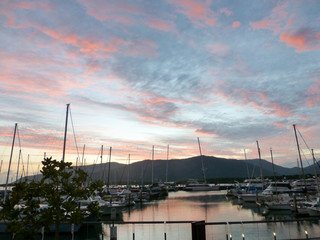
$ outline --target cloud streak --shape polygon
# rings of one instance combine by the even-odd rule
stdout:
[[[223,1],[200,0],[130,1],[77,0],[48,2],[38,1],[27,2],[5,1],[0,2],[0,104],[1,110],[0,127],[5,133],[0,136],[0,144],[7,150],[13,123],[18,122],[22,132],[24,145],[39,161],[44,151],[59,156],[66,103],[71,103],[79,146],[88,145],[88,162],[93,162],[101,145],[111,145],[116,149],[114,158],[122,162],[130,151],[137,161],[150,157],[150,145],[159,145],[159,156],[170,142],[173,158],[188,157],[197,154],[196,137],[200,135],[204,146],[217,146],[215,150],[207,150],[208,154],[237,158],[245,146],[253,151],[257,138],[267,145],[288,146],[293,123],[297,124],[315,146],[318,141],[317,133],[320,129],[318,121],[319,105],[319,68],[317,63],[320,38],[319,17],[314,10],[320,7],[318,1],[309,1],[305,4],[295,0],[278,3],[259,1],[249,6]],[[296,151],[290,153],[291,148],[284,147],[277,150],[282,162],[295,158]],[[69,158],[76,159],[76,151],[73,141],[69,139]]]

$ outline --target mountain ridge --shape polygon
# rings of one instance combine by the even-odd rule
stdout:
[[[243,160],[222,158],[202,155],[203,156],[196,156],[184,159],[177,159],[163,160],[153,160],[153,176],[154,182],[159,181],[185,181],[189,179],[203,179],[202,166],[201,160],[202,160],[205,168],[206,179],[227,178],[245,178],[260,177],[260,163],[259,159],[255,159]],[[152,160],[145,160],[133,163],[128,168],[128,165],[117,163],[111,163],[110,176],[110,184],[120,183],[127,183],[128,169],[130,178],[129,180],[131,184],[141,184],[141,182],[148,183],[152,182]],[[274,167],[276,176],[289,175],[297,175],[301,173],[300,169],[296,167],[292,168],[283,167],[275,164]],[[273,172],[272,163],[266,160],[262,159],[263,176],[273,176]],[[96,170],[94,175],[96,179],[103,175],[106,177],[107,173],[103,173],[101,169],[108,169],[105,162],[103,165]],[[314,174],[313,166],[305,167],[304,169],[305,174]],[[168,175],[166,180],[166,169],[168,163]],[[83,169],[86,169],[90,166],[87,166]]]
[[[260,177],[260,159],[253,159],[243,160],[223,158],[201,155],[203,156],[195,156],[183,159],[179,159],[161,160],[162,159],[153,160],[153,178],[154,182],[161,181],[168,181],[181,182],[186,181],[189,179],[196,179],[203,180],[202,160],[205,168],[206,180],[210,179],[212,181],[219,178],[249,178]],[[128,181],[128,169],[129,171],[129,183],[139,185],[142,183],[146,184],[152,182],[152,160],[148,159],[142,161],[136,162],[129,165],[115,162],[110,162],[110,176],[108,176],[109,168],[108,170],[109,163],[105,163],[92,165],[82,166],[80,168],[84,169],[92,179],[100,179],[107,183],[109,179],[109,185],[122,184],[126,184]],[[298,167],[288,168],[274,164],[275,176],[292,175],[298,175],[302,172]],[[263,176],[273,177],[273,170],[272,163],[262,158],[261,163],[263,171]],[[314,169],[312,165],[304,168],[305,174],[314,174]],[[168,177],[166,175],[167,163],[168,165]],[[317,165],[317,172],[319,175],[320,169]]]

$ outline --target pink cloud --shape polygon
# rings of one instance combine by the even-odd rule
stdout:
[[[282,105],[276,102],[273,102],[268,99],[267,95],[261,92],[253,91],[252,91],[248,89],[237,89],[235,88],[231,91],[234,92],[233,96],[231,96],[221,91],[215,93],[223,97],[228,100],[230,105],[231,104],[237,106],[250,106],[266,115],[274,115],[282,117],[294,116],[293,115],[288,107]]]
[[[210,9],[211,1],[211,0],[202,1],[192,0],[187,0],[183,1],[177,0],[168,0],[168,2],[176,6],[177,7],[177,11],[187,16],[191,22],[195,24],[200,26],[204,26],[207,25],[212,26],[216,25],[217,20],[216,22],[215,13]]]
[[[286,23],[289,25],[293,24],[295,22],[293,21],[295,20],[291,19]]]
[[[23,2],[25,3],[21,2],[23,3],[18,3],[17,6],[19,8],[33,9],[35,7],[36,3],[32,2]]]
[[[253,28],[253,29],[257,30],[255,29],[267,29],[272,30],[279,29],[280,27],[280,25],[278,21],[276,20],[270,19],[266,19],[264,20],[263,20],[255,22],[250,22],[250,24]]]
[[[284,4],[279,4],[275,9],[274,7],[273,12],[283,12],[285,8],[286,9],[289,5],[289,3],[287,2],[282,3]]]
[[[286,43],[287,46],[291,47],[296,48],[296,52],[308,51],[313,50],[320,50],[320,32],[318,32],[314,33],[314,32],[307,29],[306,30],[302,30],[296,33],[290,34],[292,33],[286,32],[282,33],[280,36],[280,41]]]
[[[53,38],[60,41],[60,42],[72,45],[76,47],[81,51],[79,52],[92,52],[101,51],[111,53],[118,52],[118,48],[120,45],[127,44],[124,40],[117,38],[110,39],[108,43],[106,43],[103,41],[92,38],[84,37],[79,36],[74,33],[64,33],[58,30],[56,30],[50,29],[44,26],[41,26],[41,29],[44,33]]]
[[[171,32],[175,32],[175,26],[174,22],[169,19],[173,16],[166,15],[163,20],[158,16],[156,16],[144,11],[144,9],[133,2],[121,0],[114,2],[110,2],[109,1],[107,5],[104,0],[94,0],[90,1],[78,0],[79,3],[83,5],[86,9],[88,14],[94,17],[100,21],[109,21],[121,23],[121,24],[130,26],[131,25],[135,25],[144,24],[152,28],[163,31]]]
[[[256,30],[265,29],[273,31],[274,33],[278,33],[282,31],[283,28],[286,24],[287,12],[285,12],[285,10],[288,6],[288,2],[285,3],[274,8],[271,14],[263,19],[259,21],[255,22],[250,22],[251,27]]]
[[[227,16],[229,16],[233,14],[232,11],[228,10],[227,8],[220,9],[220,12],[223,13]]]
[[[307,92],[307,103],[310,108],[314,107],[319,106],[320,100],[320,79],[312,79],[313,81],[313,85],[310,86]]]
[[[287,125],[279,122],[274,122],[274,125],[279,128],[287,128]]]
[[[25,28],[28,26],[24,24],[17,25],[16,22],[15,14],[18,9],[28,9],[38,11],[36,10],[43,11],[48,11],[52,10],[53,6],[54,5],[50,3],[34,2],[26,2],[8,1],[4,1],[6,2],[2,4],[0,8],[0,15],[4,15],[7,19],[5,25],[12,28]]]
[[[173,32],[175,31],[175,27],[174,22],[166,20],[163,20],[159,18],[151,17],[150,17],[148,21],[145,23],[150,27],[159,30],[169,32]]]
[[[241,27],[239,26],[241,25],[239,21],[235,21],[234,23],[233,21],[232,27],[235,28]]]
[[[128,44],[126,49],[124,53],[129,56],[143,57],[144,56],[151,57],[155,57],[159,54],[157,52],[158,46],[156,43],[146,39],[142,39],[137,42]]]
[[[63,43],[71,45],[78,48],[80,52],[90,54],[94,54],[93,56],[97,57],[99,55],[106,57],[112,56],[109,54],[116,53],[131,56],[141,57],[142,56],[149,57],[153,57],[157,56],[157,52],[158,46],[157,44],[147,39],[141,39],[135,42],[126,41],[120,38],[113,38],[105,41],[91,37],[84,37],[77,35],[74,33],[65,33],[59,30],[49,29],[41,25],[41,30],[49,36]]]
[[[230,47],[228,45],[220,43],[216,43],[216,44],[209,45],[206,47],[208,50],[209,51],[215,55],[222,56],[226,56],[230,54]]]
[[[110,20],[124,24],[129,25],[135,24],[137,21],[133,15],[140,15],[141,11],[134,3],[122,0],[119,0],[115,2],[110,1],[106,3],[104,0],[93,0],[89,1],[83,0],[78,0],[78,2],[84,6],[89,14],[97,19],[101,21],[108,21]]]
[[[7,73],[1,72],[0,75],[1,79],[4,79],[3,84],[3,89],[16,93],[23,93],[27,94],[31,93],[36,94],[44,94],[55,97],[67,94],[68,92],[66,91],[59,85],[51,79],[47,77],[39,75],[39,76],[24,75],[23,78],[20,74],[12,73]]]

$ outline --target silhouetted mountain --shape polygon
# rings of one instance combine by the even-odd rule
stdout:
[[[223,178],[248,178],[248,170],[250,177],[260,177],[260,166],[259,159],[247,160],[228,159],[209,156],[202,156],[203,163],[205,169],[206,179]],[[198,156],[185,159],[157,160],[153,160],[153,178],[155,182],[159,180],[166,181],[166,167],[168,163],[168,181],[184,181],[190,179],[203,179],[202,169],[201,156]],[[152,163],[150,159],[130,164],[130,166],[116,163],[111,163],[109,183],[111,184],[118,183],[127,183],[128,169],[130,170],[130,184],[140,184],[143,178],[143,183],[150,183],[152,178]],[[97,179],[102,177],[107,183],[108,169],[107,163],[97,166],[86,166],[85,168],[88,173]],[[295,175],[300,173],[297,168],[287,168],[275,165],[275,171],[277,176],[286,175]],[[266,160],[262,160],[263,176],[273,176],[272,164]],[[90,173],[94,171],[94,175]],[[308,172],[306,168],[306,173]]]
[[[211,156],[197,156],[185,159],[172,159],[168,161],[164,160],[154,160],[153,163],[154,174],[153,178],[155,182],[159,180],[166,181],[166,169],[168,163],[168,181],[185,181],[189,179],[203,179],[201,157],[205,168],[206,179],[225,178],[248,178],[248,171],[250,177],[260,177],[260,163],[259,159],[243,160],[219,158]],[[150,183],[152,178],[152,162],[150,159],[130,164],[130,166],[113,162],[111,164],[109,182],[110,184],[123,184],[127,183],[128,174],[128,170],[130,170],[130,184],[141,184],[143,178],[143,183]],[[82,168],[94,179],[103,179],[107,184],[108,180],[108,163],[102,163],[104,164],[89,165]],[[286,168],[278,165],[274,165],[276,176],[289,175],[297,175],[302,173],[297,167],[293,168]],[[262,162],[263,176],[273,176],[272,163],[263,159]],[[309,166],[304,169],[305,174],[313,174],[314,172],[313,166]]]

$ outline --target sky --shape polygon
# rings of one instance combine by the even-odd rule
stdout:
[[[315,157],[319,159],[320,61],[320,1],[287,1],[163,0],[159,1],[125,0],[110,1],[104,0],[80,0],[30,1],[0,0],[0,158],[3,162],[3,172],[9,161],[15,123],[19,124],[12,161],[17,165],[20,148],[23,164],[29,159],[31,171],[36,171],[44,155],[61,160],[65,124],[66,104],[70,104],[66,150],[66,161],[91,163],[100,162],[102,145],[102,162],[108,161],[111,146],[111,160],[127,164],[129,157],[131,162],[152,158],[152,149],[154,145],[154,159],[180,159],[199,155],[197,137],[200,141],[202,154],[219,157],[245,159],[244,150],[249,158],[258,158],[257,141],[260,147],[262,158],[271,161],[270,147],[273,152],[274,163],[280,165],[296,165],[298,155],[293,128],[293,123],[297,126],[303,160],[312,159],[309,149],[314,149]]]

